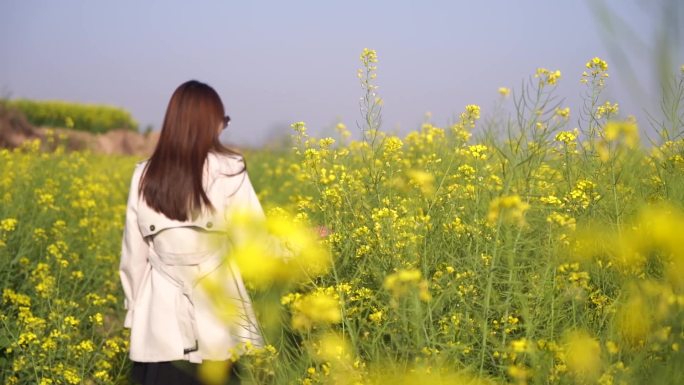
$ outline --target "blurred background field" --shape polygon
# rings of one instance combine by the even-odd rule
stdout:
[[[23,99],[2,100],[6,107],[18,110],[25,116],[30,123],[36,126],[47,126],[83,130],[96,133],[102,133],[114,129],[127,129],[137,131],[138,125],[127,111],[114,107],[95,105],[86,105],[56,101],[49,101],[41,102]]]

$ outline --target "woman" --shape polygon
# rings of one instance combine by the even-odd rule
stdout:
[[[126,318],[123,325],[130,329],[130,358],[133,362],[132,378],[136,383],[153,384],[201,384],[196,376],[197,366],[205,360],[227,362],[240,352],[241,343],[251,342],[253,346],[261,346],[263,341],[243,282],[234,264],[223,261],[228,245],[225,234],[229,213],[235,209],[252,209],[256,215],[264,215],[249,179],[243,157],[219,143],[219,134],[230,123],[218,94],[210,86],[193,80],[182,84],[174,92],[169,102],[159,140],[152,156],[136,165],[130,185],[120,265],[120,275],[125,297]],[[234,303],[239,315],[230,323],[213,313],[210,299],[198,283],[221,269],[231,269],[231,282],[226,283],[225,299]]]

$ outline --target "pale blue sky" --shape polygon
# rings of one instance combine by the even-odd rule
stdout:
[[[256,144],[288,129],[291,122],[303,120],[315,134],[340,120],[354,130],[361,90],[355,74],[363,47],[376,48],[379,57],[378,76],[379,92],[384,99],[384,129],[405,132],[419,127],[427,110],[431,112],[435,124],[445,124],[468,104],[480,104],[485,115],[498,97],[497,90],[500,85],[515,88],[538,67],[562,70],[563,76],[557,91],[576,116],[583,87],[579,82],[585,61],[597,55],[609,60],[612,99],[620,102],[623,112],[644,116],[639,110],[644,103],[632,99],[615,69],[621,65],[612,58],[587,1],[336,1],[183,1],[3,0],[0,4],[0,91],[15,98],[56,99],[117,105],[130,111],[143,128],[149,124],[159,128],[171,93],[181,83],[192,78],[209,83],[219,92],[233,121],[223,140],[239,144]],[[653,28],[644,2],[607,0],[636,30],[647,41]],[[628,51],[628,59],[647,83],[654,84],[646,50]]]

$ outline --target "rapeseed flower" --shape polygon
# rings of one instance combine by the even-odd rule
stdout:
[[[15,230],[18,222],[17,219],[13,218],[6,218],[0,221],[0,230],[7,233],[11,232]]]
[[[384,141],[383,146],[384,157],[389,157],[397,153],[401,150],[403,146],[403,141],[399,138],[394,136],[390,136]]]
[[[559,70],[551,71],[545,68],[538,68],[535,73],[535,78],[539,78],[540,86],[551,85],[555,85],[561,76],[561,72]]]
[[[501,219],[503,223],[512,223],[521,226],[525,225],[525,212],[529,209],[530,205],[522,200],[519,195],[512,195],[510,196],[504,196],[496,198],[490,202],[487,218],[490,224],[494,224]]]
[[[389,291],[395,300],[404,296],[409,292],[415,289],[418,289],[420,299],[425,302],[430,301],[431,296],[428,290],[428,286],[427,281],[424,280],[420,271],[416,269],[401,269],[396,272],[385,277],[383,287]]]
[[[234,246],[227,257],[237,264],[244,279],[257,288],[265,288],[274,284],[279,284],[306,279],[320,275],[326,272],[330,263],[329,251],[319,241],[314,231],[295,221],[286,213],[264,219],[253,215],[247,212],[235,212],[231,220],[231,229],[230,236]]]
[[[598,106],[596,110],[596,119],[600,119],[604,117],[610,118],[616,115],[619,111],[619,107],[617,103],[611,103],[610,101],[606,101],[603,105]]]
[[[637,145],[639,138],[638,126],[634,120],[629,119],[624,121],[609,121],[604,128],[605,135],[604,137],[606,141],[610,142],[618,140],[619,138],[623,138],[624,142],[628,147],[633,148]]]
[[[434,182],[435,179],[433,175],[427,172],[420,170],[413,169],[406,172],[409,177],[411,182],[411,183],[417,186],[423,195],[428,196],[432,195],[435,191]]]
[[[570,108],[568,107],[564,108],[556,108],[555,112],[554,112],[556,116],[567,119],[570,115]]]
[[[379,323],[382,321],[383,317],[383,311],[378,311],[371,313],[369,316],[369,320],[373,321],[371,322]]]
[[[552,223],[562,228],[567,228],[570,230],[575,230],[576,226],[576,219],[573,217],[567,214],[557,212],[553,212],[547,216],[547,222]]]
[[[363,65],[369,65],[373,63],[377,63],[377,53],[374,49],[364,48],[360,56],[360,60],[365,64]]]
[[[351,133],[347,128],[345,124],[340,122],[335,127],[336,130],[341,137],[345,139],[350,137],[351,135]]]
[[[336,333],[328,332],[321,336],[312,346],[313,354],[318,360],[335,364],[340,364],[351,361],[352,353],[351,346],[348,340]]]
[[[592,70],[592,75],[607,71],[608,67],[608,66],[607,62],[603,60],[598,57],[595,57],[586,63],[585,67],[588,69]]]
[[[529,342],[526,338],[522,338],[522,339],[515,340],[511,342],[511,348],[513,352],[520,353],[524,353],[530,351],[530,347]]]
[[[589,73],[585,71],[582,75],[581,83],[588,84],[591,82],[591,84],[599,89],[603,88],[605,85],[605,80],[609,75],[607,71],[608,69],[608,64],[603,60],[598,57],[594,57],[585,64],[586,69],[589,70]]]
[[[98,326],[102,326],[104,320],[102,314],[98,312],[90,316],[89,315],[89,320],[93,325]]]
[[[474,158],[476,159],[483,160],[487,160],[488,158],[487,152],[489,150],[487,146],[480,144],[475,144],[477,145],[472,145],[468,147],[469,154]]]
[[[584,381],[591,381],[598,378],[602,367],[601,354],[601,350],[599,342],[594,338],[590,336],[587,332],[578,330],[570,332],[566,335],[564,347],[565,349],[565,359],[568,369],[577,377]]]
[[[465,112],[461,114],[461,118],[463,121],[472,122],[474,125],[474,121],[478,120],[480,118],[480,114],[481,110],[480,106],[473,104],[469,104],[471,105],[466,105],[465,110]]]
[[[653,326],[653,320],[651,316],[649,307],[644,298],[639,293],[634,293],[628,298],[626,303],[621,306],[616,316],[619,334],[624,344],[632,348],[642,347],[648,338]]]
[[[338,299],[325,293],[315,292],[297,299],[291,306],[293,311],[292,326],[295,330],[308,330],[317,325],[324,325],[337,323],[341,321],[341,315],[339,301]]]
[[[573,148],[576,144],[576,141],[579,134],[578,130],[576,127],[574,130],[570,131],[561,131],[557,133],[555,137],[555,141],[563,143],[568,146],[572,146]]]

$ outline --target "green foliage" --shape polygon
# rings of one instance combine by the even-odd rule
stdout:
[[[37,101],[24,99],[6,100],[6,105],[20,110],[26,117],[30,123],[36,126],[44,126],[60,128],[67,128],[95,133],[103,133],[113,129],[119,129],[138,130],[138,124],[131,116],[129,112],[119,108],[103,105],[92,105],[66,102],[62,101]]]

